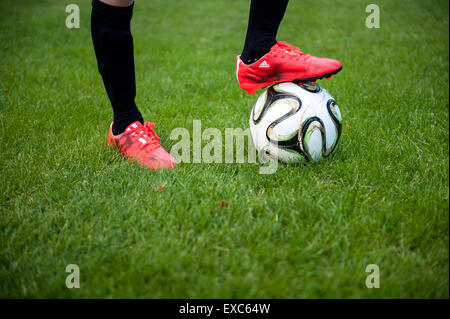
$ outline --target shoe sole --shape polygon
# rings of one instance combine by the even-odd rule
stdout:
[[[341,65],[338,69],[332,72],[322,75],[315,77],[306,78],[300,79],[296,79],[289,82],[303,82],[301,83],[308,82],[314,82],[318,80],[326,78],[327,79],[341,71],[343,66]]]
[[[329,79],[334,75],[341,71],[343,66],[341,65],[339,68],[332,72],[322,75],[315,77],[306,78],[296,79],[288,81],[281,81],[273,82],[263,86],[248,88],[242,86],[240,87],[244,90],[249,94],[254,94],[257,90],[258,89],[263,89],[270,86],[280,83],[287,82],[303,83],[310,82],[314,82],[318,80],[326,78],[327,79]]]

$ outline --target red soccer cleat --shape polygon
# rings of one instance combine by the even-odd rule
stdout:
[[[116,148],[120,151],[123,156],[135,161],[142,166],[154,170],[164,168],[172,168],[176,163],[176,161],[159,143],[160,138],[158,137],[153,129],[155,124],[147,122],[145,122],[143,126],[138,120],[128,126],[122,134],[117,135],[113,135],[112,130],[112,123],[110,127],[107,141],[109,146]]]
[[[236,74],[240,87],[250,94],[254,94],[257,89],[266,87],[281,82],[313,82],[319,79],[328,78],[337,73],[342,69],[342,64],[336,60],[325,58],[321,58],[302,53],[299,48],[293,46],[287,43],[279,41],[275,44],[268,53],[252,64],[247,65],[243,63],[239,55],[237,58],[237,65]]]

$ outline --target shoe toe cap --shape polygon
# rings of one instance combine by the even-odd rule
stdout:
[[[156,169],[167,168],[173,168],[177,163],[175,159],[163,148],[162,147],[158,147],[152,154],[153,159],[156,163],[155,167]]]

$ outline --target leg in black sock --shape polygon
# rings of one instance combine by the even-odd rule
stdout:
[[[249,64],[257,60],[270,51],[270,48],[277,42],[276,37],[280,23],[283,18],[288,2],[288,0],[252,0],[250,8],[249,20],[244,49],[241,55],[241,59],[244,63]]]
[[[130,29],[130,25],[133,9],[133,5],[126,7],[117,7],[106,4],[98,0],[92,0],[91,31],[94,48],[100,73],[114,112],[113,134],[117,135],[123,132],[127,126],[135,121],[139,121],[143,124],[143,118],[135,103],[136,92],[134,59],[133,40]]]

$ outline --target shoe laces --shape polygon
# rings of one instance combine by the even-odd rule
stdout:
[[[300,49],[285,42],[280,41],[276,43],[276,48],[271,53],[275,58],[279,55],[283,58],[288,57],[292,59],[294,59],[299,60],[301,56],[305,56],[307,54],[302,53]]]
[[[132,136],[136,141],[140,142],[138,147],[141,151],[141,149],[145,149],[146,151],[150,151],[155,149],[160,146],[159,142],[160,138],[158,137],[153,129],[155,126],[155,124],[150,122],[144,122],[144,126],[140,126],[133,129],[125,132],[128,135]]]

